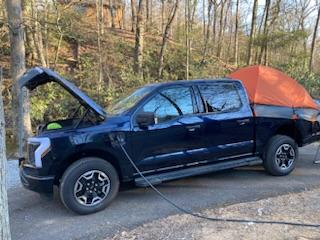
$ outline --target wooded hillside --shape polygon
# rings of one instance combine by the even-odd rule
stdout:
[[[278,68],[300,81],[309,91],[315,97],[320,95],[320,32],[319,28],[320,4],[318,0],[86,0],[23,0],[22,5],[23,26],[26,54],[26,68],[38,65],[52,68],[73,81],[98,102],[107,107],[115,100],[126,94],[132,89],[144,84],[159,81],[216,77],[225,75],[236,68],[250,64],[262,64]],[[72,107],[68,97],[54,85],[50,85],[36,91],[31,98],[31,116],[34,124],[42,121],[44,116],[50,118],[67,115]],[[12,81],[10,77],[10,55],[9,26],[4,0],[0,0],[0,64],[3,68],[5,82],[4,101],[8,127],[10,127],[11,117]]]

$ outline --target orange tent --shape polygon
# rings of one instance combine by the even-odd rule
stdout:
[[[251,66],[242,68],[234,72],[228,76],[229,78],[241,80],[245,87],[249,96],[249,99],[251,103],[281,106],[300,108],[309,108],[318,109],[318,107],[304,87],[295,80],[283,73],[277,70],[272,68],[259,65],[254,65],[256,66]]]

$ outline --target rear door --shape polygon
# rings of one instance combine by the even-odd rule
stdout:
[[[209,158],[212,160],[222,160],[231,159],[237,157],[242,157],[253,154],[254,148],[254,121],[252,112],[245,92],[240,82],[226,81],[218,81],[214,82],[202,83],[198,85],[199,91],[201,95],[203,105],[205,110],[201,117],[205,124],[206,146],[209,152]]]

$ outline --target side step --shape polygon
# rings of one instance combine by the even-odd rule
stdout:
[[[244,166],[261,164],[262,162],[261,158],[257,157],[250,157],[231,161],[225,161],[212,164],[208,165],[193,167],[158,174],[150,175],[145,178],[150,181],[153,185],[159,184],[166,181],[169,181],[178,179],[193,176],[200,175],[212,172],[228,169]],[[149,187],[148,183],[141,177],[135,178],[135,185],[139,187]]]

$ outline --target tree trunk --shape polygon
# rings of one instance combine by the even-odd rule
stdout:
[[[31,132],[30,109],[28,91],[25,89],[21,90],[18,85],[18,79],[24,74],[25,70],[25,57],[24,34],[22,22],[22,17],[21,0],[7,0],[6,3],[10,36],[11,56],[11,65],[12,89],[13,94],[12,105],[14,133],[18,148],[18,156],[19,158],[23,157],[24,149],[24,142],[26,142],[26,139]]]
[[[143,66],[143,58],[144,38],[145,18],[146,0],[139,0],[139,5],[137,17],[137,23],[136,32],[135,43],[134,62],[134,67],[135,73],[143,77],[143,70],[142,72]]]
[[[132,30],[130,31],[135,32],[136,28],[137,15],[136,10],[136,0],[131,0],[131,11],[132,15],[131,19],[132,25]]]
[[[222,50],[224,49],[223,47],[224,43],[225,31],[227,27],[228,14],[230,9],[231,9],[232,11],[231,6],[232,1],[226,1],[227,5],[227,7],[225,11],[224,18],[223,26],[222,31],[220,42],[220,52],[219,57],[222,57],[222,52],[223,54]],[[228,50],[230,50],[229,47]],[[231,33],[230,36],[231,38]]]
[[[204,41],[205,43],[206,37],[206,18],[205,13],[206,15],[205,6],[206,0],[202,0],[202,28]],[[209,25],[208,23],[208,27],[210,27]]]
[[[56,46],[54,59],[53,68],[54,69],[56,68],[59,56],[60,49],[62,40],[63,39],[63,35],[60,31],[60,34],[57,46]]]
[[[253,7],[252,16],[251,25],[251,29],[250,34],[248,47],[247,60],[247,65],[250,65],[252,63],[252,59],[253,41],[255,36],[256,18],[257,12],[258,0],[254,0]]]
[[[113,28],[114,30],[115,26],[115,21],[114,10],[114,6],[113,2],[114,4],[113,0],[109,0],[109,5],[111,20],[111,28]],[[103,4],[102,7],[102,14],[99,15],[102,15],[102,19],[103,17]]]
[[[163,69],[164,56],[168,41],[169,37],[169,35],[173,21],[176,15],[177,10],[179,6],[179,1],[181,0],[176,0],[176,2],[169,16],[168,22],[165,28],[165,31],[164,31],[162,43],[159,58],[158,77],[159,78],[161,78],[162,77]]]
[[[126,3],[124,0],[122,4],[123,4],[123,5],[121,9],[121,18],[120,29],[125,29],[126,23]]]
[[[215,47],[216,41],[216,33],[217,17],[217,9],[218,7],[217,0],[213,0],[214,2],[213,8],[214,6],[213,15],[213,27],[212,38],[213,44]]]
[[[49,22],[48,8],[50,5],[48,4],[48,0],[45,0],[44,3],[44,12],[43,23],[43,27],[45,39],[45,59],[46,65],[48,68],[50,64],[49,61],[49,53],[48,55],[49,47],[49,35],[48,26],[47,22]]]
[[[202,55],[202,61],[200,62],[204,63],[206,57],[208,45],[209,40],[210,36],[210,27],[212,23],[212,11],[213,1],[209,0],[207,13],[208,15],[208,23],[206,29],[205,27],[206,31],[204,45],[204,49]]]
[[[194,29],[193,28],[194,22],[196,21],[194,21],[197,8],[198,0],[194,0],[192,6],[192,11],[189,12],[191,12],[190,21],[190,30]]]
[[[34,62],[37,56],[37,54],[34,43],[33,34],[33,21],[27,20],[27,18],[24,22],[25,28],[26,44],[28,47],[29,51],[27,52],[26,53],[26,60],[29,65],[33,66],[34,64]],[[31,2],[27,0],[23,0],[22,5],[23,16],[28,16],[32,18],[32,6]]]
[[[235,27],[234,44],[234,63],[237,68],[238,66],[238,60],[239,44],[239,38],[238,34],[239,22],[239,8],[240,0],[237,0],[236,3],[236,10]]]
[[[266,54],[267,43],[268,39],[268,23],[269,15],[270,5],[271,1],[270,0],[266,0],[265,11],[264,25],[263,34],[263,38],[264,40],[262,46],[261,44],[261,48],[259,57],[258,61],[260,65],[262,62],[263,54]]]
[[[163,35],[164,29],[164,21],[165,15],[164,17],[165,13],[165,4],[164,0],[161,0],[161,32]]]
[[[7,191],[6,174],[6,164],[7,166],[6,151],[5,131],[4,112],[2,94],[2,68],[0,68],[0,239],[3,240],[10,240],[11,238],[9,220],[8,204]]]
[[[146,27],[145,25],[146,31],[149,31],[149,26],[150,14],[149,10],[150,12],[150,7],[149,3],[150,4],[149,0],[146,0]]]
[[[320,5],[319,3],[318,12],[317,18],[313,34],[312,40],[310,53],[309,66],[309,71],[312,71],[313,64],[313,60],[314,56],[315,46],[317,35],[318,28],[320,19]]]
[[[186,51],[186,80],[189,80],[189,70],[190,52],[191,44],[189,36],[190,30],[190,0],[185,0],[185,31]]]
[[[261,19],[259,23],[256,23],[259,25],[256,33],[258,35],[256,36],[261,36],[261,31],[263,30],[264,20],[265,20],[266,8],[264,8],[263,13],[261,17]],[[260,52],[256,51],[255,50],[255,54],[253,60],[254,63],[259,62],[261,50]],[[259,57],[258,55],[259,53]]]
[[[99,60],[99,72],[97,89],[98,95],[99,100],[100,98],[100,97],[103,81],[104,77],[103,70],[103,65],[102,48],[102,43],[101,39],[103,34],[103,15],[102,17],[103,11],[103,6],[104,8],[103,1],[101,0],[97,0],[96,3],[97,24],[97,36],[98,52],[97,52]]]
[[[46,67],[47,65],[44,54],[43,40],[41,27],[40,22],[39,12],[37,8],[36,3],[34,0],[31,0],[32,7],[33,11],[33,16],[35,20],[34,23],[34,33],[33,31],[34,36],[33,37],[35,42],[34,44],[36,47],[37,54],[42,66]]]
[[[223,31],[224,15],[224,9],[226,1],[227,0],[222,0],[221,2],[220,17],[219,28],[218,43],[217,52],[217,56],[219,59],[221,55],[222,36]]]

